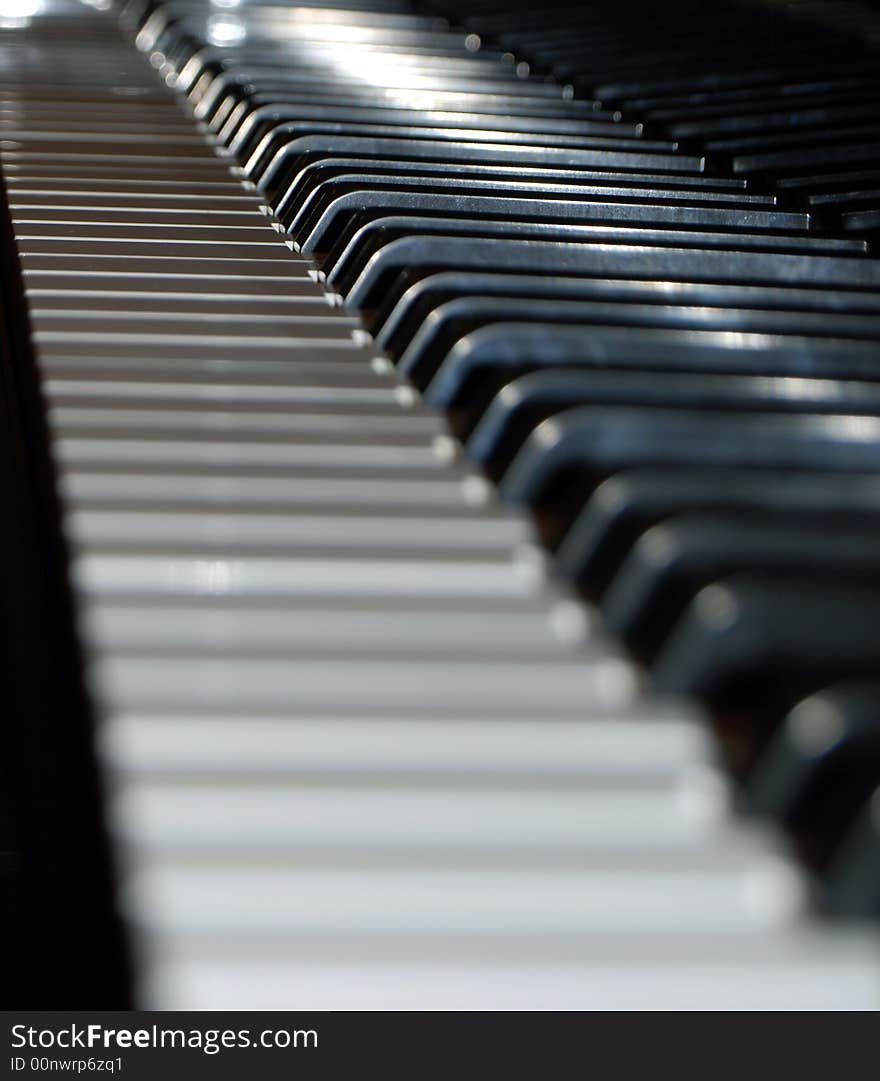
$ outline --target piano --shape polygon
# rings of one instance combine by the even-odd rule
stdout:
[[[689,0],[530,4],[516,0],[5,0],[0,13],[3,299],[0,496],[8,508],[3,565],[3,878],[9,939],[23,960],[18,1006],[185,1009],[868,1010],[880,1007],[880,25],[874,6],[821,0]]]

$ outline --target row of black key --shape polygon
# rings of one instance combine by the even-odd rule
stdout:
[[[531,507],[560,568],[591,598],[663,691],[696,695],[711,705],[726,752],[754,807],[796,826],[807,857],[823,872],[828,906],[861,914],[880,909],[878,813],[880,702],[870,682],[880,665],[880,555],[874,542],[880,506],[880,269],[858,229],[821,230],[803,206],[781,205],[780,186],[793,174],[742,167],[765,129],[747,120],[743,146],[721,150],[710,123],[686,125],[688,108],[700,117],[717,102],[732,131],[738,108],[774,100],[796,71],[816,64],[814,29],[804,27],[736,64],[731,50],[683,75],[673,54],[700,45],[700,32],[685,36],[669,54],[624,50],[613,29],[635,22],[650,37],[643,7],[598,6],[569,14],[571,31],[531,39],[533,56],[565,85],[526,77],[519,26],[531,34],[535,15],[477,3],[468,26],[486,30],[498,48],[392,6],[326,11],[295,35],[283,32],[278,9],[246,4],[226,19],[225,39],[201,4],[176,1],[155,9],[133,3],[124,18],[140,27],[139,43],[175,76],[193,108],[264,196],[295,245],[312,256],[329,289],[362,318],[379,346],[434,407],[446,409],[468,455],[496,481],[504,499]],[[846,101],[874,83],[850,28],[831,43],[823,69]],[[678,94],[683,112],[661,129],[644,101]],[[834,715],[823,740],[803,738],[804,716]],[[579,51],[589,38],[594,93],[587,101]],[[722,37],[740,25],[743,11],[725,8],[714,25]],[[850,59],[849,83],[834,72]]]

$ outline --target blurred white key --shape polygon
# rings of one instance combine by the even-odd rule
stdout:
[[[340,849],[357,863],[359,853],[405,851],[418,863],[435,851],[440,862],[478,850],[509,862],[560,859],[578,866],[611,854],[635,859],[654,849],[667,854],[678,850],[717,850],[724,842],[728,851],[739,847],[735,830],[723,824],[730,807],[719,776],[711,798],[709,785],[700,777],[701,803],[692,798],[690,774],[603,783],[596,777],[569,787],[559,780],[553,788],[511,782],[494,787],[463,779],[442,786],[424,779],[417,787],[388,778],[382,783],[297,783],[297,777],[254,785],[231,763],[229,780],[194,784],[191,779],[131,781],[110,801],[115,834],[127,844],[164,853],[199,851],[204,854],[242,851],[297,861],[299,852],[313,852],[330,861]]]
[[[397,717],[376,718],[359,713],[291,716],[121,713],[100,727],[99,740],[103,755],[113,769],[135,776],[226,773],[230,768],[250,770],[256,779],[278,774],[357,775],[384,778],[399,772],[407,777],[454,773],[463,776],[530,776],[537,783],[562,779],[659,777],[686,771],[691,779],[693,799],[702,800],[703,767],[713,759],[708,732],[695,720],[682,719],[683,708],[638,702],[630,709],[611,710],[581,718],[558,719],[544,711],[540,717],[488,718],[466,713],[454,718],[416,711]],[[714,773],[707,776],[714,790]]]
[[[449,933],[626,936],[632,934],[708,934],[747,935],[782,926],[800,916],[806,900],[800,875],[782,860],[734,851],[729,853],[721,845],[716,857],[685,856],[658,861],[611,858],[586,870],[449,869],[417,866],[408,871],[392,866],[329,867],[249,866],[247,862],[196,866],[192,862],[148,861],[124,884],[124,908],[139,924],[145,918],[161,932],[234,933],[257,927],[264,933],[330,934],[353,933],[445,934]]]

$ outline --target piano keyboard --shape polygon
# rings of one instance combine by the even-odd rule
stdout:
[[[81,635],[87,650],[121,910],[133,943],[139,1003],[160,1008],[403,1009],[869,1009],[880,1005],[880,960],[870,918],[880,907],[877,639],[880,265],[874,258],[878,167],[874,23],[857,13],[833,39],[818,3],[757,9],[791,30],[793,85],[769,38],[738,67],[730,38],[713,73],[705,41],[743,30],[739,5],[669,47],[662,26],[686,9],[598,5],[547,15],[478,0],[425,15],[396,0],[288,5],[170,0],[166,3],[46,0],[0,22],[2,162],[62,496]]]

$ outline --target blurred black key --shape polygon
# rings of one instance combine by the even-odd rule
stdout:
[[[781,718],[796,702],[839,680],[873,678],[880,667],[880,637],[876,632],[880,592],[861,586],[780,582],[776,577],[742,576],[708,586],[697,595],[671,633],[649,671],[658,690],[665,693],[690,694],[728,712],[750,711],[755,724]]]
[[[726,471],[721,485],[717,475],[696,463],[691,470],[638,469],[617,474],[601,484],[572,525],[555,555],[563,572],[596,597],[601,596],[636,541],[651,526],[677,514],[712,512],[735,513],[741,519],[753,515],[764,521],[790,514],[830,529],[859,523],[880,529],[880,477],[869,475],[848,477],[843,484],[840,477],[818,474],[793,474]]]
[[[621,470],[642,466],[672,466],[729,469],[816,471],[846,474],[876,471],[880,466],[880,419],[846,416],[733,414],[716,411],[671,410],[613,406],[575,408],[545,421],[534,430],[501,479],[500,492],[507,501],[543,506],[555,503],[568,525],[588,495],[603,478]]]
[[[467,455],[494,475],[500,475],[536,425],[564,409],[591,404],[654,406],[664,408],[706,408],[750,411],[847,413],[880,416],[880,384],[846,383],[830,380],[771,378],[712,374],[605,370],[602,366],[586,370],[553,368],[529,373],[509,382],[472,389],[468,396],[470,412],[478,414],[481,398],[493,396],[484,415],[476,423],[466,443]],[[470,430],[463,410],[456,414],[456,430],[463,435]]]
[[[880,789],[877,789],[867,801],[858,819],[842,844],[825,877],[823,896],[824,904],[833,914],[844,917],[860,919],[880,916]]]
[[[869,681],[839,684],[799,703],[787,716],[749,775],[746,791],[749,808],[759,814],[773,816],[798,833],[801,848],[816,866],[824,866],[855,816],[880,784],[880,683]]]
[[[765,521],[754,518],[703,514],[672,518],[652,527],[641,537],[625,559],[602,599],[601,610],[607,628],[626,642],[635,656],[649,665],[687,605],[701,589],[716,580],[737,574],[760,574],[782,582],[818,584],[825,582],[880,591],[880,553],[874,529],[851,527],[830,532],[818,524],[796,519]]]

